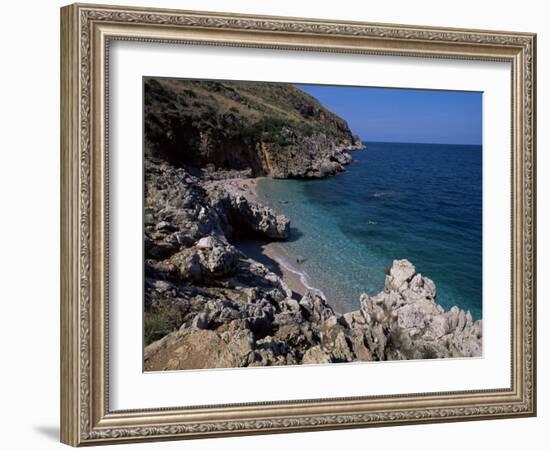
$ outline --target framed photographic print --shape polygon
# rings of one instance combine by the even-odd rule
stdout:
[[[69,445],[81,445],[529,416],[536,414],[535,284],[536,226],[535,201],[535,137],[536,35],[528,33],[442,28],[75,4],[61,9],[62,319],[61,440]]]

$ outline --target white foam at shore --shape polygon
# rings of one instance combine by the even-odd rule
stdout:
[[[276,262],[282,266],[287,270],[299,276],[301,284],[308,290],[320,296],[326,300],[325,293],[321,290],[312,286],[309,282],[307,273],[306,273],[295,268],[283,258],[276,255],[271,256]]]

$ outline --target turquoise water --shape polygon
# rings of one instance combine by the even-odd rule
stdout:
[[[258,193],[260,200],[291,219],[291,235],[289,241],[277,244],[295,269],[301,271],[309,284],[322,291],[331,304],[340,312],[358,309],[360,293],[376,294],[383,289],[385,268],[395,259],[409,258],[419,272],[436,282],[438,302],[447,309],[454,305],[471,311],[476,320],[482,317],[482,148],[477,146],[391,143],[367,143],[368,150],[353,153],[354,161],[342,175],[321,180],[285,180],[263,179],[258,183]]]

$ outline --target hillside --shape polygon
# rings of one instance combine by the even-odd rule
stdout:
[[[319,178],[341,172],[352,159],[345,149],[362,148],[359,138],[353,136],[345,120],[339,117],[324,107],[313,97],[289,84],[147,78],[144,82],[144,125],[146,154],[168,160],[172,165],[203,167],[210,164],[217,169],[251,170],[253,176],[265,175],[282,178]]]

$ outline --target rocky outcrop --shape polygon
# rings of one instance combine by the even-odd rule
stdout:
[[[430,279],[417,273],[413,265],[407,260],[394,261],[386,280],[384,290],[375,296],[361,295],[360,309],[342,315],[335,313],[324,298],[309,292],[299,302],[288,295],[288,290],[277,276],[271,273],[264,274],[278,294],[267,299],[250,291],[243,302],[218,299],[206,302],[201,311],[175,331],[145,348],[145,366],[147,370],[162,370],[213,367],[237,367],[261,365],[314,364],[360,361],[377,361],[482,356],[482,321],[473,321],[470,314],[455,307],[446,312],[437,302],[435,285]]]
[[[260,263],[248,258],[232,245],[230,240],[244,234],[251,234],[267,239],[282,239],[288,235],[289,221],[285,216],[275,214],[272,210],[238,195],[232,195],[219,186],[209,185],[183,168],[175,168],[166,162],[146,157],[145,164],[145,201],[144,224],[145,274],[144,298],[145,308],[145,339],[148,344],[185,325],[204,322],[205,313],[212,323],[221,323],[230,318],[245,318],[259,326],[262,312],[250,317],[252,309],[266,309],[266,302],[278,302],[292,294],[279,278]],[[214,312],[219,310],[225,311],[218,318]],[[202,314],[202,319],[195,318]]]
[[[361,299],[361,313],[365,323],[360,325],[365,332],[365,336],[376,359],[385,360],[481,356],[482,322],[478,321],[474,322],[470,313],[455,307],[446,312],[436,301],[436,287],[432,280],[417,273],[413,265],[407,260],[395,260],[386,278],[384,291],[373,297],[362,294]]]
[[[219,185],[210,185],[207,195],[207,200],[214,214],[225,234],[231,237],[235,237],[240,234],[253,235],[269,239],[284,239],[288,238],[290,227],[290,222],[286,216],[275,214],[272,209],[249,200],[244,195],[236,194],[238,195],[230,194]]]
[[[238,255],[238,251],[231,245],[214,236],[208,236],[198,240],[194,246],[183,249],[172,256],[169,260],[169,264],[173,264],[178,275],[183,280],[190,280],[199,281],[208,278],[217,278],[229,276],[234,272],[237,266]]]
[[[274,178],[324,178],[345,171],[345,166],[352,162],[352,156],[348,151],[354,146],[350,142],[349,146],[335,146],[332,139],[322,134],[309,137],[293,134],[293,143],[281,148],[276,144],[260,143],[260,152],[265,160],[266,174]]]
[[[183,164],[200,168],[210,165],[217,170],[250,170],[253,176],[270,176],[280,178],[321,178],[342,172],[352,159],[348,151],[365,148],[359,138],[353,135],[345,121],[324,107],[314,98],[290,84],[162,79],[147,78],[144,86],[145,148],[148,155],[160,158],[178,166]]]
[[[241,367],[247,364],[254,340],[252,335],[247,329],[229,329],[223,332],[204,329],[185,329],[172,333],[164,339],[156,342],[147,347],[145,359],[147,367],[161,367],[165,370],[178,370],[192,368],[196,369],[209,368]]]
[[[145,158],[145,206],[144,215],[146,255],[153,259],[164,259],[181,250],[192,247],[202,238],[214,235],[221,243],[241,232],[253,233],[258,236],[270,239],[284,239],[288,237],[289,229],[289,220],[283,215],[277,215],[269,208],[251,201],[240,195],[232,195],[219,186],[212,186],[206,188],[201,178],[192,175],[184,168],[176,168],[165,162],[152,158]],[[205,248],[197,248],[205,253]]]

